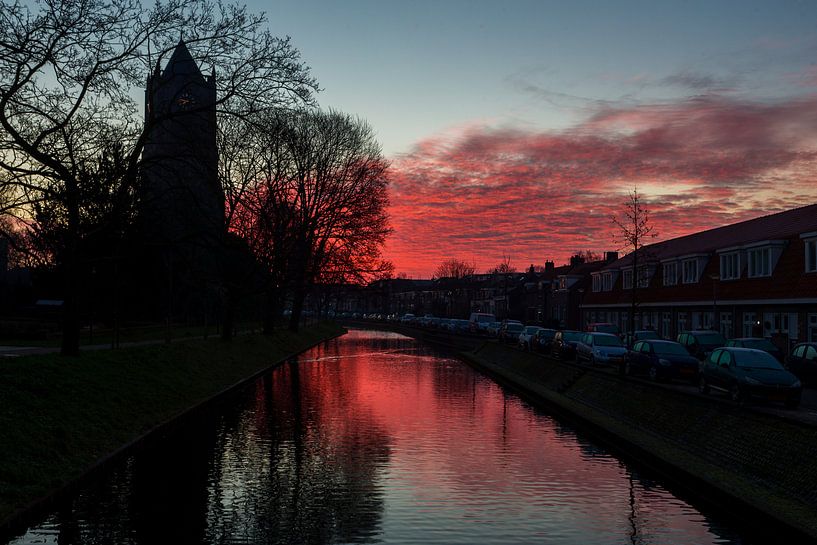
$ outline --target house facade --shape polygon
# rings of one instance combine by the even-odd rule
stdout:
[[[586,321],[602,321],[618,323],[624,332],[629,329],[629,315],[635,309],[636,327],[654,329],[664,338],[674,339],[681,331],[695,329],[716,329],[728,338],[753,336],[770,338],[786,350],[795,342],[817,341],[817,204],[814,204],[645,246],[639,251],[637,270],[633,271],[632,253],[592,273],[591,285],[581,305]]]

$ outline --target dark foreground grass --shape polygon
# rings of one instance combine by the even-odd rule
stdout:
[[[270,336],[240,336],[228,344],[217,339],[198,340],[109,351],[85,352],[80,358],[62,358],[57,354],[0,360],[0,522],[34,500],[76,478],[99,460],[161,423],[275,362],[342,331],[334,323],[307,327],[297,335],[283,330]]]

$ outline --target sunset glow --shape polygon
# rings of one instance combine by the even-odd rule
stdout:
[[[762,103],[710,95],[675,103],[599,109],[568,130],[548,132],[486,126],[466,128],[456,137],[431,137],[417,143],[412,151],[394,160],[391,215],[395,232],[386,251],[398,270],[414,277],[428,277],[442,260],[452,257],[474,261],[479,272],[498,264],[505,254],[518,269],[552,260],[561,265],[575,251],[590,250],[598,252],[620,249],[610,217],[621,212],[626,193],[636,187],[644,194],[660,240],[763,215],[817,201],[817,144],[817,95],[795,100]]]

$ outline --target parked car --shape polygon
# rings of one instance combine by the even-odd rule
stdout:
[[[773,401],[783,401],[788,408],[796,408],[801,401],[802,385],[797,377],[785,369],[772,355],[765,351],[747,348],[723,347],[714,350],[706,360],[701,364],[699,380],[699,389],[701,393],[708,394],[712,388],[727,392],[734,401],[741,402],[751,398],[761,398]]]
[[[797,376],[803,383],[810,385],[817,385],[817,343],[812,342],[808,343],[801,343],[794,346],[791,353],[786,359],[786,364],[790,372]]]
[[[680,333],[677,338],[677,342],[685,347],[689,354],[695,357],[700,361],[705,359],[711,354],[714,349],[725,346],[727,340],[718,332],[710,330],[696,330],[694,331],[688,331]]]
[[[536,334],[532,343],[533,348],[539,352],[548,354],[551,353],[552,347],[552,343],[556,333],[556,330],[552,329],[542,328]]]
[[[552,355],[557,358],[562,359],[571,359],[575,358],[576,343],[580,340],[583,332],[572,330],[559,330],[555,335],[552,344]]]
[[[621,332],[618,326],[612,323],[602,322],[598,322],[594,323],[591,323],[586,326],[586,332],[594,332],[607,333],[615,335],[620,335]]]
[[[410,325],[415,319],[416,318],[414,314],[411,313],[407,313],[403,315],[403,316],[400,321],[403,325],[404,324]]]
[[[455,319],[450,321],[452,322],[450,327],[450,331],[457,334],[466,334],[470,332],[470,324],[469,320],[461,319]]]
[[[545,329],[539,326],[526,326],[519,335],[518,340],[519,347],[525,350],[532,350],[533,342],[538,331]]]
[[[626,347],[631,348],[636,341],[645,340],[660,339],[660,337],[655,330],[639,330],[634,332],[625,334],[624,337],[624,343]]]
[[[614,334],[596,332],[592,333],[584,333],[576,344],[576,358],[577,362],[587,361],[591,366],[596,364],[603,365],[611,364],[617,366],[623,362],[626,349],[618,336]]]
[[[773,355],[779,362],[784,363],[784,353],[768,339],[764,338],[747,337],[747,338],[728,339],[725,345],[727,347],[734,347],[751,348],[765,351]]]
[[[678,343],[671,341],[656,339],[636,341],[626,355],[623,367],[621,368],[622,374],[629,375],[641,373],[648,375],[651,380],[656,381],[661,380],[680,379],[689,380],[696,384],[699,367],[699,361],[688,353],[686,349]]]
[[[516,343],[520,334],[524,328],[524,325],[520,322],[512,320],[505,320],[501,326],[498,335],[500,342],[507,343]]]
[[[489,337],[496,338],[498,337],[500,328],[501,326],[501,322],[491,322],[485,328]]]
[[[472,312],[469,318],[471,332],[478,334],[487,334],[487,325],[497,321],[495,315],[490,313]]]

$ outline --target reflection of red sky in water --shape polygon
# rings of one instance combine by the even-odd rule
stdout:
[[[457,138],[433,137],[417,143],[412,152],[393,161],[390,212],[394,229],[385,255],[394,261],[397,271],[417,277],[429,277],[440,262],[451,257],[475,262],[480,273],[495,265],[507,254],[518,269],[550,259],[562,264],[577,250],[602,251],[617,249],[610,217],[621,212],[626,193],[637,185],[643,192],[661,240],[778,211],[817,202],[817,96],[772,103],[754,103],[726,97],[705,96],[678,103],[615,108],[608,105],[591,114],[583,123],[561,132],[535,132],[474,126],[462,130]]]
[[[397,345],[417,348],[393,337],[377,348],[354,341],[355,332],[339,342],[345,357],[333,359],[334,347],[319,347],[306,354],[300,372],[302,394],[318,429],[310,430],[332,444],[346,444],[360,422],[373,421],[375,427],[388,435],[389,451],[388,472],[390,483],[412,488],[411,503],[421,509],[461,496],[472,499],[480,497],[499,508],[506,498],[515,498],[507,507],[523,511],[560,505],[559,497],[570,496],[569,516],[584,519],[577,524],[602,529],[607,526],[624,527],[629,509],[627,470],[616,460],[590,446],[579,446],[572,431],[561,431],[558,423],[535,413],[514,396],[505,395],[498,386],[455,361],[401,352]],[[639,495],[648,516],[650,528],[681,526],[686,533],[712,537],[699,522],[689,522],[680,501],[668,511],[648,507],[651,502],[666,503],[670,496],[662,491],[652,492],[639,488]],[[492,509],[474,505],[467,507],[484,516]],[[604,518],[617,513],[615,521]]]

